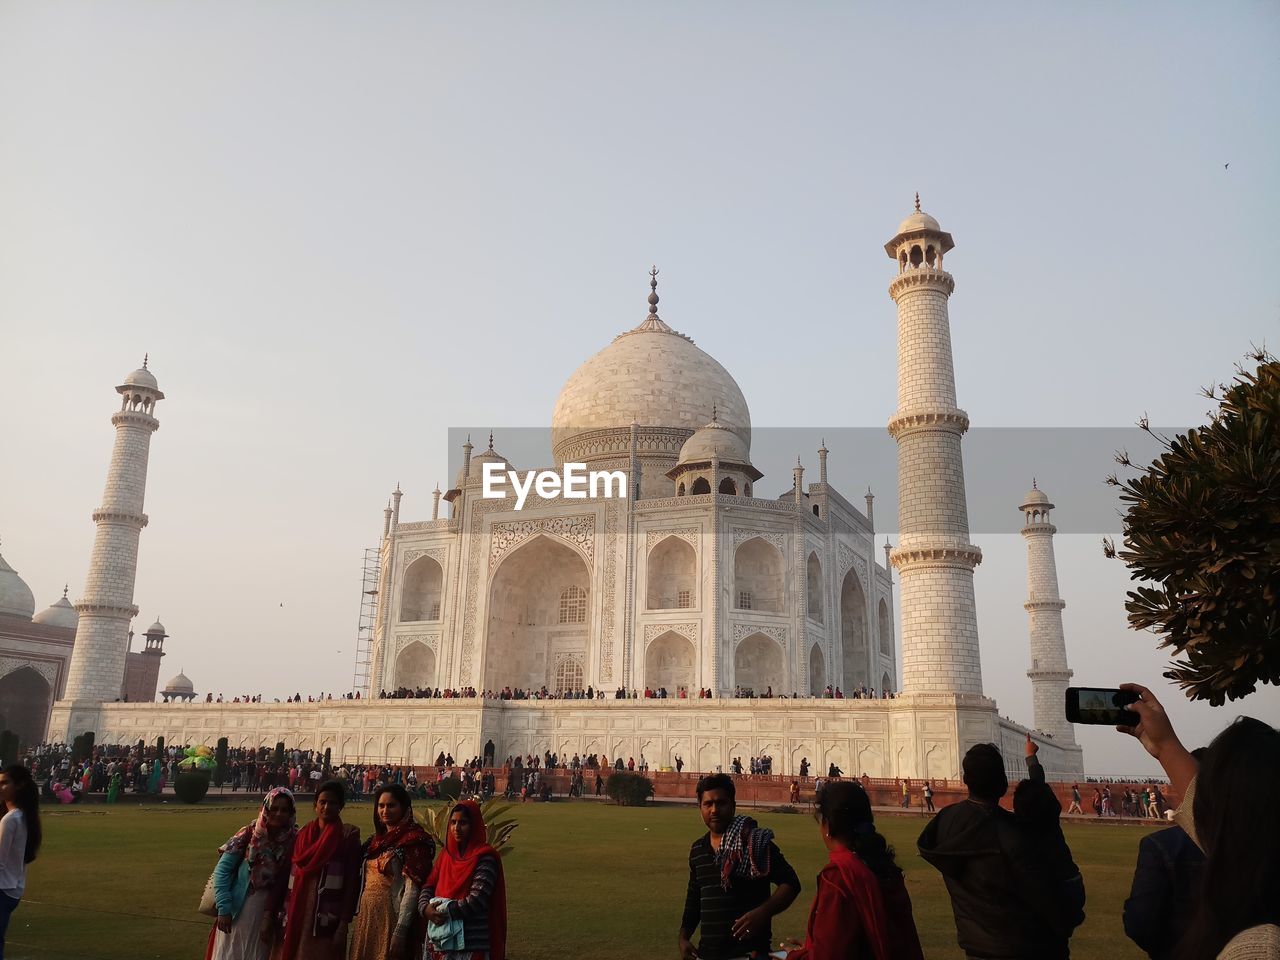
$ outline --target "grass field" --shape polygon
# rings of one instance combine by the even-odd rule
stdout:
[[[252,817],[251,807],[120,804],[46,810],[46,843],[28,878],[27,895],[11,921],[7,954],[10,960],[77,958],[84,960],[194,960],[201,957],[211,922],[194,911],[221,842]],[[703,828],[692,805],[638,809],[565,802],[517,807],[521,825],[505,863],[510,900],[510,956],[516,960],[563,958],[675,958],[675,934],[683,902],[689,844]],[[1151,828],[1134,826],[1067,825],[1067,838],[1086,878],[1088,918],[1072,941],[1073,958],[1119,960],[1144,956],[1123,935],[1120,913],[1129,888],[1139,838]],[[940,876],[917,856],[914,842],[924,822],[917,818],[880,817],[879,828],[896,847],[905,872],[927,958],[959,958],[949,903]],[[816,873],[826,857],[813,821],[804,815],[760,814],[807,887],[775,926],[775,936],[799,936],[803,931]],[[366,803],[348,806],[346,819],[369,831],[371,807]]]

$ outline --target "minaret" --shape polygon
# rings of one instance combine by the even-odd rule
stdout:
[[[111,416],[116,435],[101,507],[91,515],[97,526],[84,597],[75,604],[79,618],[64,696],[65,701],[114,701],[122,696],[129,641],[129,624],[138,611],[133,601],[140,533],[149,521],[143,510],[151,434],[159,428],[154,407],[164,396],[144,357],[144,365],[127,376],[116,389],[122,397],[122,407]]]
[[[933,217],[920,211],[918,193],[916,207],[884,249],[898,263],[899,273],[888,289],[898,311],[898,408],[887,428],[898,444],[899,498],[899,544],[891,559],[899,572],[902,615],[902,690],[906,693],[933,692],[982,694],[982,684],[972,571],[981,560],[981,551],[970,543],[960,441],[969,424],[967,414],[957,407],[947,301],[954,288],[953,277],[942,269],[943,255],[955,245]]]
[[[1032,680],[1034,728],[1051,734],[1059,745],[1075,745],[1074,728],[1065,717],[1065,691],[1073,674],[1068,666],[1061,612],[1066,604],[1060,599],[1053,543],[1056,528],[1050,521],[1050,512],[1054,507],[1045,493],[1039,490],[1033,478],[1033,486],[1020,505],[1025,522],[1021,532],[1028,545],[1028,601],[1024,606],[1029,615],[1031,668],[1027,675]]]

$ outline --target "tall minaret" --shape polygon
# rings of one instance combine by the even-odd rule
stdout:
[[[116,389],[122,397],[122,407],[111,416],[116,433],[102,504],[92,515],[97,527],[83,599],[75,603],[79,618],[64,696],[67,701],[114,701],[122,696],[129,640],[129,624],[138,611],[133,601],[140,533],[148,521],[143,509],[151,434],[159,428],[154,407],[164,396],[144,357],[144,365],[127,376]]]
[[[1045,493],[1039,490],[1033,478],[1033,489],[1025,496],[1019,509],[1024,513],[1025,524],[1021,531],[1028,548],[1028,602],[1024,605],[1029,614],[1031,668],[1027,675],[1032,680],[1034,720],[1034,728],[1051,734],[1059,745],[1075,745],[1074,727],[1065,717],[1065,691],[1073,674],[1068,666],[1061,612],[1066,604],[1060,599],[1053,543],[1056,528],[1050,521],[1050,512],[1054,507]]]
[[[898,309],[898,408],[887,428],[898,444],[900,543],[890,556],[899,573],[902,617],[902,689],[904,693],[935,692],[982,694],[982,684],[972,571],[981,560],[981,551],[970,543],[960,441],[969,424],[967,414],[957,407],[947,302],[954,288],[953,277],[942,269],[943,254],[953,248],[953,241],[934,218],[920,210],[918,193],[916,207],[884,249],[898,263],[899,273],[888,289]]]

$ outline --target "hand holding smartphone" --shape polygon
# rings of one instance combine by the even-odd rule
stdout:
[[[1123,708],[1139,699],[1137,691],[1109,688],[1068,687],[1066,691],[1065,706],[1067,720],[1072,723],[1119,726],[1137,726],[1140,721],[1139,714]]]

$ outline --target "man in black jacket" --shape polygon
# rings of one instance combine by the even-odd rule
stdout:
[[[969,958],[992,960],[1067,960],[1071,932],[1083,920],[1084,888],[1068,852],[1065,863],[1045,860],[1044,838],[1038,827],[1021,821],[998,804],[1009,788],[1001,755],[993,744],[979,744],[970,749],[963,760],[964,780],[969,789],[969,798],[940,811],[921,834],[918,845],[923,858],[941,871],[951,899],[959,944]],[[1028,749],[1029,767],[1035,755]]]

